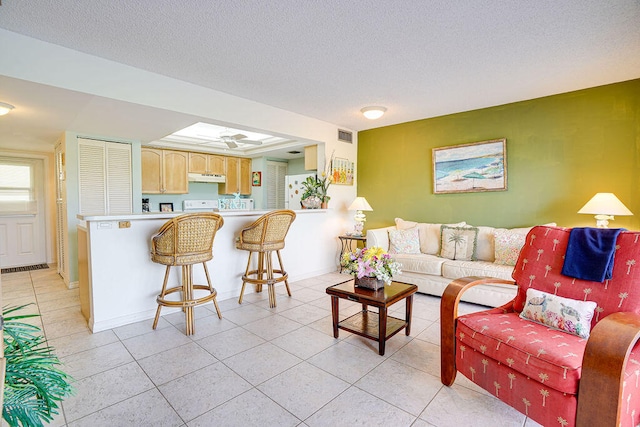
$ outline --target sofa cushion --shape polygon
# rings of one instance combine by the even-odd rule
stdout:
[[[442,267],[442,277],[454,280],[462,277],[471,276],[480,276],[493,277],[506,280],[512,280],[511,275],[513,271],[513,267],[509,266],[499,265],[491,262],[483,261],[471,261],[449,260],[445,260]]]
[[[456,331],[458,348],[465,347],[465,351],[476,351],[505,365],[551,388],[567,393],[576,394],[580,377],[583,355],[587,340],[574,335],[561,332],[531,321],[520,318],[517,313],[503,313],[498,309],[491,310],[459,317]]]
[[[456,260],[475,260],[475,254],[477,242],[478,228],[474,227],[451,227],[446,225],[442,225],[441,230],[441,246],[440,257]]]
[[[395,218],[396,227],[399,229],[404,230],[412,228],[417,228],[419,233],[420,247],[421,252],[427,254],[436,255],[440,252],[441,234],[441,228],[442,224],[430,223],[420,223],[412,221],[406,221],[400,218]],[[446,225],[460,227],[466,225],[465,221],[460,223],[448,224]]]
[[[417,227],[404,230],[397,229],[388,231],[389,235],[389,253],[410,254],[420,254],[420,248],[419,235]]]
[[[590,323],[593,317],[596,303],[592,301],[582,301],[566,298],[529,288],[526,292],[526,301],[524,309],[520,314],[521,318],[528,319],[553,328],[585,338],[589,338],[591,326]]]
[[[434,255],[422,254],[391,254],[391,257],[396,261],[402,264],[402,273],[410,272],[440,276],[442,274],[442,265],[447,260]]]

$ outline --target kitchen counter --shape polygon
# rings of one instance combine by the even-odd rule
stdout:
[[[186,212],[178,211],[172,212],[150,212],[129,214],[111,215],[77,215],[77,218],[82,221],[121,221],[134,220],[157,219],[164,219],[166,220],[183,214]],[[238,216],[259,216],[271,211],[269,210],[223,210],[215,212],[225,217]],[[302,209],[293,211],[298,215],[302,214],[325,213],[329,210],[326,209]]]
[[[79,288],[82,313],[86,316],[91,331],[96,332],[139,321],[149,319],[149,330],[157,307],[156,298],[161,289],[166,266],[150,261],[150,239],[167,220],[182,214],[182,212],[156,212],[150,213],[123,215],[77,215],[81,223],[78,227],[79,249]],[[281,252],[285,268],[292,282],[336,270],[340,248],[337,239],[343,226],[338,213],[331,210],[298,210],[296,219],[292,224],[286,239],[286,246]],[[238,297],[242,283],[241,277],[246,267],[248,252],[235,249],[235,239],[240,230],[268,211],[264,210],[250,211],[219,211],[224,219],[224,225],[216,234],[213,250],[214,258],[207,263],[212,282],[218,293],[218,300]],[[205,284],[206,280],[202,265],[193,265],[194,283]],[[170,284],[178,284],[181,269],[174,266],[171,270]],[[177,310],[164,308],[162,314],[167,314]],[[249,286],[245,293],[253,292],[253,288]]]

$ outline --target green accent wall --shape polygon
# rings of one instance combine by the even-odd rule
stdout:
[[[475,225],[514,227],[554,222],[561,226],[596,226],[593,216],[576,213],[596,192],[613,192],[636,215],[616,217],[609,226],[640,230],[640,79],[536,99],[368,130],[358,133],[358,195],[366,197],[374,210],[367,213],[366,229],[392,225],[395,217],[422,222],[465,222]],[[507,191],[433,195],[432,149],[500,138],[507,139]]]

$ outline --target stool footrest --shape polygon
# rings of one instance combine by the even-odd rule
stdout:
[[[243,282],[245,282],[260,285],[267,284],[273,284],[281,282],[288,280],[288,273],[285,271],[274,269],[271,271],[275,274],[279,274],[281,276],[276,277],[261,279],[258,278],[259,272],[258,270],[253,270],[248,272],[242,276]],[[266,276],[267,274],[264,270],[261,275]]]
[[[157,303],[163,306],[172,307],[180,307],[184,308],[189,307],[194,307],[214,300],[217,295],[217,291],[214,289],[212,293],[210,289],[207,285],[193,285],[193,290],[205,290],[211,293],[199,298],[188,300],[178,300],[180,301],[164,299],[160,295],[156,299]],[[179,292],[183,291],[183,286],[178,286],[169,289],[165,291],[165,296],[175,292]]]

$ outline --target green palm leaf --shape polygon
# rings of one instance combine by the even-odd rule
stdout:
[[[59,369],[60,362],[51,347],[47,345],[39,327],[20,322],[20,320],[38,316],[33,314],[21,315],[13,314],[26,306],[6,308],[3,311],[5,321],[4,330],[4,338],[6,366],[3,412],[3,417],[10,426],[42,426],[44,422],[51,422],[54,415],[58,414],[58,403],[71,394],[72,389],[70,385],[71,377]]]

